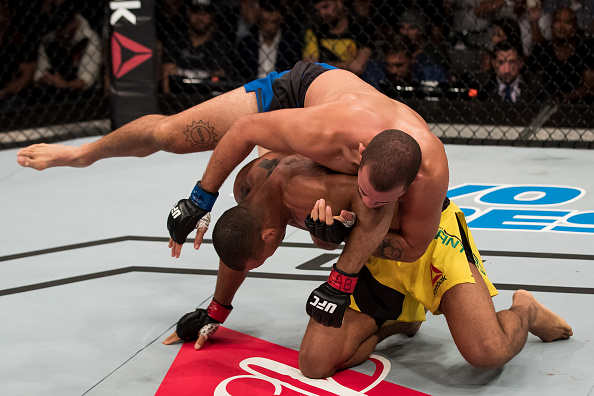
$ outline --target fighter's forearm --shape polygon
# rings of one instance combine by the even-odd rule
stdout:
[[[156,126],[159,121],[167,116],[154,114],[141,117],[124,125],[105,136],[93,142],[83,145],[79,149],[79,154],[77,160],[82,164],[89,165],[99,160],[113,157],[132,156],[143,157],[163,149],[156,136]]]
[[[247,275],[247,271],[239,271],[233,270],[228,267],[221,261],[219,265],[219,269],[217,279],[214,296],[214,299],[222,305],[231,305],[234,295],[241,285]]]
[[[366,213],[358,212],[358,223],[351,232],[341,255],[338,260],[336,267],[342,271],[349,274],[355,274],[359,272],[388,232],[392,216],[388,215],[394,212],[394,204],[390,204],[383,207],[369,211]]]
[[[201,187],[205,190],[211,192],[215,192],[219,190],[221,186],[232,171],[248,156],[255,146],[255,145],[246,138],[246,134],[242,133],[244,130],[243,126],[245,121],[240,119],[236,121],[223,137],[214,149],[206,169],[201,180]]]

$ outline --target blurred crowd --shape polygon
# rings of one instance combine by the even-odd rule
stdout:
[[[202,89],[230,89],[275,70],[286,70],[300,60],[328,63],[351,71],[389,96],[405,101],[412,97],[447,97],[525,104],[539,103],[545,100],[576,103],[591,103],[594,96],[594,0],[243,0],[156,0],[157,49],[160,93],[174,95]],[[15,103],[50,101],[104,91],[109,81],[107,64],[106,3],[87,0],[0,0],[0,51],[3,61],[0,67],[0,109]]]

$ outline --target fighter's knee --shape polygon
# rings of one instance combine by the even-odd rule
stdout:
[[[299,356],[299,368],[304,376],[314,379],[325,378],[332,376],[336,370],[334,365],[321,354],[310,353],[305,351],[300,351]]]
[[[508,344],[500,340],[483,340],[485,341],[475,343],[472,347],[459,350],[468,363],[474,367],[481,368],[486,368],[493,369],[502,367],[505,363],[511,359],[512,355],[509,350],[510,349]]]
[[[172,117],[163,117],[155,121],[154,130],[154,137],[161,149],[167,151],[177,153],[182,153],[182,150],[178,148],[177,139],[175,128],[175,124],[171,118]]]

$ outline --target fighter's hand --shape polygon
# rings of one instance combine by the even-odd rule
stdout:
[[[167,337],[162,343],[165,345],[169,345],[181,342],[183,342],[183,340],[178,336],[176,331],[175,331]],[[194,345],[194,349],[197,350],[201,349],[206,343],[208,339],[208,335],[204,335],[200,334],[199,335]]]
[[[189,198],[181,200],[170,210],[167,221],[167,226],[171,239],[169,246],[172,250],[172,257],[179,257],[181,250],[181,246],[185,241],[188,235],[196,228],[198,229],[194,244],[195,249],[199,249],[210,222],[210,211],[219,193],[213,193],[203,190],[199,181],[194,188]]]
[[[194,346],[196,350],[202,348],[210,336],[216,332],[220,324],[223,323],[233,308],[231,305],[222,305],[213,299],[206,309],[199,308],[192,312],[186,313],[181,317],[176,326],[176,331],[164,340],[163,344],[167,345],[181,341],[195,341]]]
[[[305,225],[312,235],[318,239],[327,242],[338,244],[342,243],[350,233],[356,221],[356,217],[355,213],[346,210],[342,210],[339,216],[333,216],[331,207],[325,203],[325,199],[319,199],[315,204],[305,221]]]
[[[173,240],[170,237],[168,246],[171,250],[171,257],[178,258],[180,257],[182,246],[183,248],[183,244],[178,243]]]
[[[177,343],[184,341],[178,336],[176,331],[175,331],[167,337],[162,343],[165,345],[169,345]],[[205,344],[208,339],[208,337],[209,336],[200,334],[194,345],[195,350],[198,350],[202,348]]]
[[[194,247],[197,251],[201,245],[204,236],[208,229],[210,221],[210,212],[208,212],[203,218],[198,221],[196,236],[194,242]],[[171,257],[179,258],[180,256],[183,243],[179,243],[170,238],[168,246],[171,250]]]
[[[358,278],[358,274],[352,274],[346,273],[338,269],[335,263],[327,281],[314,290],[310,295],[306,304],[306,313],[319,323],[325,326],[341,328],[344,314],[350,303],[350,295],[354,292]]]

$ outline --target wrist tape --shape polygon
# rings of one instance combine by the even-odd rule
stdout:
[[[230,313],[233,308],[232,305],[223,305],[219,303],[213,298],[208,307],[207,308],[207,314],[213,319],[221,323],[223,323]]]
[[[190,200],[200,207],[202,209],[207,211],[211,211],[214,204],[219,194],[218,192],[214,193],[209,192],[202,189],[201,186],[200,181],[198,181],[191,193]]]
[[[336,264],[334,264],[331,272],[327,282],[331,286],[336,289],[345,293],[352,294],[355,289],[358,279],[358,274],[349,274],[342,271],[336,267]]]

